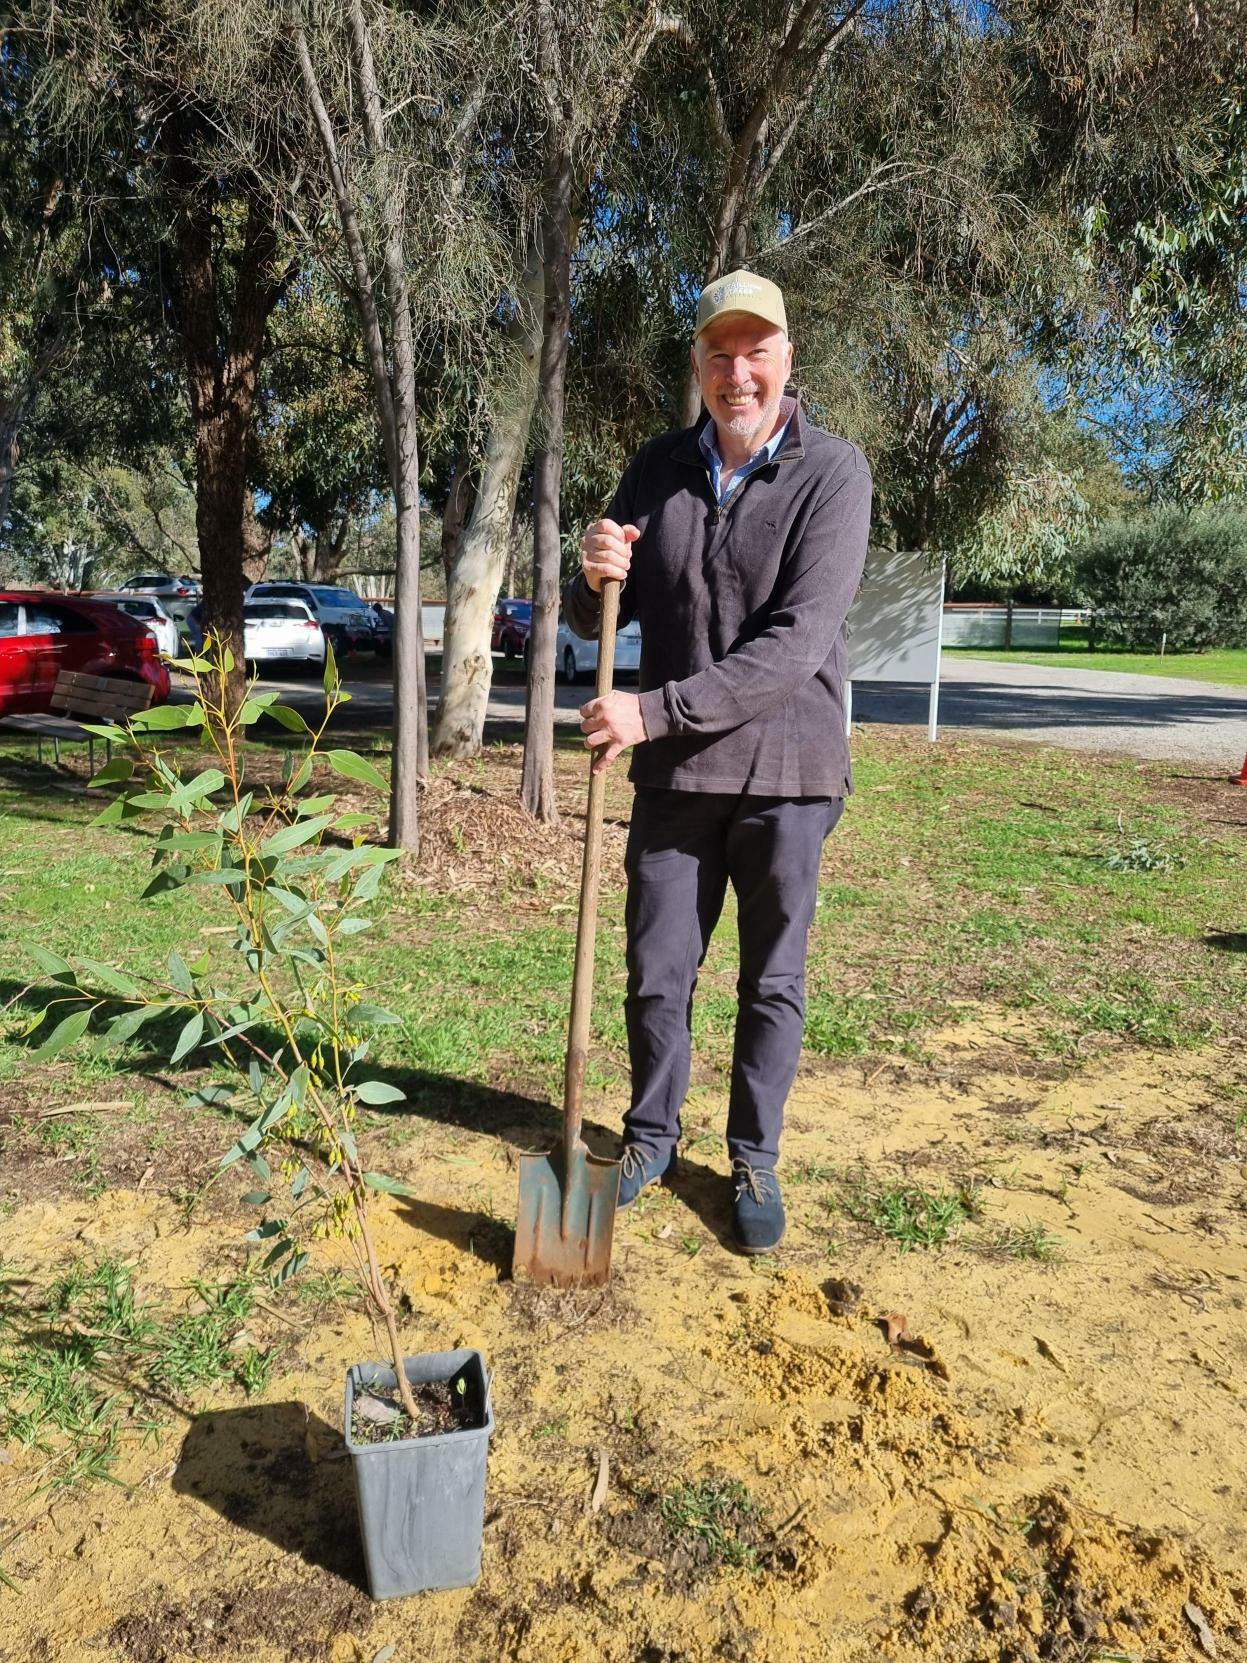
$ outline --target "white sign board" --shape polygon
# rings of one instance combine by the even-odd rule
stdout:
[[[848,681],[846,688],[846,725],[851,722],[852,685],[854,681],[924,683],[930,686],[928,737],[936,738],[944,587],[943,563],[932,568],[928,555],[920,551],[893,551],[870,548],[862,582],[847,619]]]

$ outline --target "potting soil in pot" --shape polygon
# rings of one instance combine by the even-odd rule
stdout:
[[[478,1428],[484,1424],[482,1412],[462,1376],[452,1381],[430,1381],[412,1385],[419,1418],[414,1424],[403,1408],[397,1388],[372,1386],[356,1395],[352,1407],[352,1438],[358,1444],[383,1443]]]

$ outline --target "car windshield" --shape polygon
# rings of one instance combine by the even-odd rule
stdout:
[[[130,579],[124,587],[133,588],[153,588],[170,586],[175,582],[172,578],[164,574],[147,574]]]
[[[257,585],[253,595],[254,600],[283,597],[300,600],[304,600],[313,592],[294,585],[274,584]]]
[[[267,620],[294,620],[307,621],[310,615],[307,607],[297,601],[266,600],[261,602],[251,602],[244,606],[244,621]]]

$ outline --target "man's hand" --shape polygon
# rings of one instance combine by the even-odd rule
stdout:
[[[626,747],[643,742],[646,736],[638,695],[616,691],[590,701],[581,707],[581,730],[586,735],[585,744],[595,750],[592,773],[601,773]]]
[[[591,525],[585,533],[581,545],[581,569],[591,589],[596,593],[600,593],[604,580],[614,579],[622,582],[626,580],[630,565],[630,545],[640,537],[640,531],[635,525],[627,524],[622,527],[612,520],[604,518]]]

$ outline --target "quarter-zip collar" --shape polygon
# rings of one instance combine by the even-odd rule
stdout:
[[[778,452],[774,458],[758,471],[763,472],[780,464],[801,459],[804,455],[804,418],[799,396],[787,395],[781,402],[780,414],[787,417],[787,428]],[[696,423],[679,435],[670,453],[673,459],[696,467],[705,473],[705,461],[700,442],[702,431],[713,419],[704,408]]]

